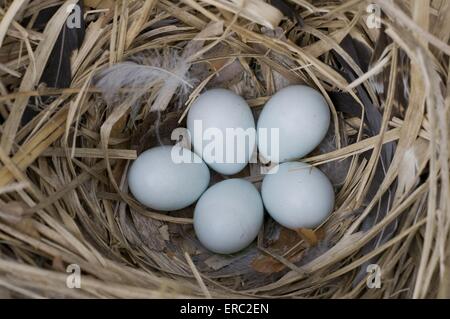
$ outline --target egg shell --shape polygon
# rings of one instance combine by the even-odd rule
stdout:
[[[259,193],[252,183],[242,179],[229,179],[218,183],[209,188],[201,197],[197,203],[195,209],[193,222],[196,235],[202,244],[209,250],[216,253],[225,254],[229,254],[234,253],[246,247],[256,238],[263,223],[264,210],[262,200]]]
[[[192,105],[188,113],[187,120],[187,128],[191,136],[192,144],[195,152],[202,157],[205,162],[214,170],[225,175],[232,175],[241,171],[247,164],[256,146],[256,131],[254,118],[250,108],[244,99],[229,90],[223,89],[211,89],[200,95]],[[216,155],[207,151],[209,149],[207,145],[212,145],[213,137],[205,136],[205,132],[209,129],[215,129],[220,132],[224,138],[222,144],[223,156]],[[245,146],[241,147],[237,142],[234,146],[231,138],[227,139],[227,135],[226,129],[234,129],[253,130],[253,135],[248,137]],[[234,156],[227,157],[227,147],[234,150]],[[195,130],[195,121],[201,121],[202,128]]]
[[[140,154],[136,160],[132,164],[128,174],[128,179],[129,189],[137,200],[146,206],[156,210],[169,211],[182,209],[194,203],[206,189],[209,183],[210,175],[208,167],[201,159],[201,158],[189,150],[178,146],[158,146],[150,149]],[[179,163],[173,160],[172,154],[172,150],[193,159],[191,162],[183,162]]]
[[[310,87],[302,85],[295,85],[281,89],[271,97],[264,107],[259,117],[257,125],[258,133],[258,149],[261,155],[266,159],[274,163],[278,163],[303,157],[317,147],[326,135],[330,122],[330,113],[329,108],[323,96],[316,90]],[[273,142],[270,137],[272,128],[279,129],[279,139],[273,138]],[[261,138],[261,129],[267,129],[269,138]]]
[[[262,198],[266,209],[273,219],[285,227],[290,229],[307,228],[313,228],[321,224],[329,215],[333,211],[335,197],[333,186],[329,180],[319,169],[307,164],[299,162],[288,162],[276,166],[270,170],[263,180],[261,191]]]

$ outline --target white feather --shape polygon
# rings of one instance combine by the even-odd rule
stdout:
[[[108,105],[112,107],[124,103],[130,104],[132,108],[132,117],[134,118],[140,111],[144,101],[151,103],[157,99],[160,89],[166,86],[173,86],[177,87],[175,96],[179,100],[185,100],[187,94],[195,81],[194,79],[189,78],[189,72],[186,72],[187,61],[184,61],[176,49],[168,49],[161,51],[154,50],[131,57],[129,61],[118,63],[107,68],[98,73],[95,80],[95,84],[102,93],[104,99]],[[178,107],[182,104],[178,102]]]

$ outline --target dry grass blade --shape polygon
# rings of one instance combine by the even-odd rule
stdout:
[[[202,0],[200,1],[206,3],[216,7],[241,16],[249,20],[270,28],[273,29],[278,25],[283,17],[283,14],[276,8],[272,6],[261,0]]]
[[[45,37],[40,43],[33,54],[35,56],[34,60],[35,62],[29,66],[21,82],[19,89],[21,91],[27,91],[33,89],[36,85],[43,71],[49,57],[52,49],[62,27],[65,23],[70,11],[68,7],[75,4],[77,0],[69,0],[61,7],[49,23],[44,31]],[[18,128],[24,111],[28,102],[28,97],[22,97],[15,100],[13,108],[3,128],[3,133],[0,142],[0,146],[4,149],[6,153],[9,153],[12,147],[15,137]]]

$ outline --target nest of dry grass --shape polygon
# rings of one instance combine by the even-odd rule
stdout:
[[[0,294],[11,297],[228,297],[399,298],[450,297],[449,100],[448,74],[449,70],[450,4],[441,0],[403,1],[374,0],[372,8],[367,1],[329,1],[193,0],[84,1],[85,33],[73,50],[61,50],[71,70],[67,85],[50,81],[49,69],[63,60],[53,61],[55,48],[78,37],[70,32],[65,40],[59,37],[76,1],[65,1],[42,29],[33,27],[41,11],[60,1],[0,0],[0,115]],[[196,240],[191,228],[192,208],[168,214],[147,210],[129,196],[125,179],[129,163],[142,150],[170,139],[171,130],[182,124],[187,108],[201,90],[211,87],[226,87],[244,96],[257,114],[266,100],[281,87],[301,82],[321,90],[331,107],[333,124],[326,139],[312,155],[302,160],[319,166],[336,186],[336,207],[330,218],[318,229],[295,232],[283,229],[267,218],[256,244],[233,256],[218,256],[205,251]],[[117,64],[132,59],[139,65],[161,59],[159,67],[168,67],[163,60],[173,55],[183,63],[179,74],[191,84],[183,89],[155,77],[143,93],[118,92],[110,101],[105,94],[116,86],[97,87],[98,75]],[[81,268],[81,288],[67,288],[68,266],[76,264]],[[257,184],[262,180],[255,163],[239,175]],[[368,285],[371,264],[381,271],[381,286],[376,289]],[[374,18],[380,8],[380,22]],[[214,174],[213,182],[224,178]]]

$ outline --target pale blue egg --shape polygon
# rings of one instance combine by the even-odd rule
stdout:
[[[194,203],[206,189],[209,183],[210,175],[208,167],[201,159],[201,158],[189,150],[178,146],[158,146],[150,149],[140,154],[136,160],[132,163],[128,175],[128,182],[130,190],[136,199],[144,205],[153,209],[165,211],[179,210],[188,206]]]
[[[208,250],[222,254],[229,254],[237,252],[249,246],[256,238],[263,223],[263,219],[264,213],[262,200],[258,191],[252,183],[242,179],[229,179],[218,183],[209,188],[200,198],[196,205],[194,213],[194,226],[195,232],[199,240]]]

